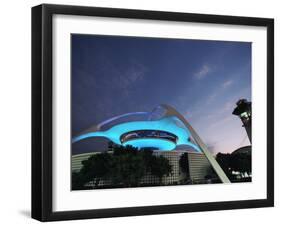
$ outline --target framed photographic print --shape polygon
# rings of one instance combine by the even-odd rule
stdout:
[[[41,221],[46,221],[127,216],[260,207],[274,206],[274,163],[273,159],[274,143],[274,58],[274,23],[273,19],[121,9],[55,5],[42,5],[32,7],[32,217]]]

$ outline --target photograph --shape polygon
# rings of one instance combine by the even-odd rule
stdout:
[[[169,11],[122,8],[93,7],[89,6],[43,4],[32,7],[32,150],[31,217],[40,221],[54,221],[180,213],[268,207],[274,206],[274,18],[268,18],[217,13],[210,14]]]
[[[252,93],[252,42],[144,37],[72,33],[71,38],[71,175],[71,191],[102,189],[127,188],[162,186],[179,186],[239,183],[252,183],[252,149],[251,143],[252,113],[251,109]]]

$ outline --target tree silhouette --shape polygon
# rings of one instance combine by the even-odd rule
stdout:
[[[116,185],[121,184],[125,187],[138,186],[139,184],[140,179],[144,176],[146,168],[145,167],[143,158],[141,154],[138,150],[138,149],[131,146],[122,147],[122,146],[115,149],[114,148],[113,157],[113,165],[110,176],[113,184]]]
[[[154,158],[153,153],[153,151],[149,150],[142,150],[141,152],[143,159],[144,163],[146,170],[145,168],[146,173],[150,173],[149,172],[151,173],[151,171],[153,164],[155,156]]]
[[[180,156],[179,165],[182,171],[182,172],[186,173],[187,177],[189,177],[189,166],[188,157],[188,153],[185,153]]]
[[[172,172],[172,168],[168,160],[162,156],[155,156],[152,151],[148,150],[143,150],[141,151],[131,146],[117,146],[113,148],[113,153],[99,153],[92,155],[89,159],[82,161],[82,167],[80,171],[72,174],[72,185],[73,189],[84,189],[86,184],[93,181],[94,187],[98,187],[101,180],[106,180],[110,181],[112,187],[119,187],[121,186],[126,187],[139,186],[140,181],[143,176],[148,173],[155,176],[159,178],[160,185],[162,183],[162,179],[164,175],[168,175]]]
[[[250,173],[251,171],[251,155],[244,153],[236,153],[238,154],[232,155],[231,164],[231,168],[235,171],[237,171],[243,173]]]
[[[226,174],[230,179],[235,179],[233,176],[232,171],[234,171],[242,173],[251,173],[251,168],[252,164],[251,157],[251,153],[237,153],[227,154],[219,153],[216,155],[216,159]]]
[[[72,180],[71,182],[72,186],[72,190],[81,190],[85,189],[84,184],[87,182],[83,176],[80,172],[72,172]]]
[[[172,171],[172,167],[169,162],[170,161],[162,156],[153,156],[151,172],[151,174],[159,178],[159,182],[161,186],[162,182],[162,180],[164,175],[168,176],[171,172]]]
[[[227,153],[227,154],[222,153],[218,153],[216,156],[216,159],[219,164],[227,176],[230,177],[232,175],[231,168],[231,163],[232,159],[231,158],[231,154]]]
[[[109,177],[112,165],[112,157],[110,154],[106,153],[100,153],[92,155],[88,160],[86,160],[82,161],[83,168],[82,166],[80,173],[80,174],[82,178],[82,181],[91,182],[89,181],[94,181],[95,188],[96,187],[97,187],[101,179],[105,179]]]

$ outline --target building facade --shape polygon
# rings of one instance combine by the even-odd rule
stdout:
[[[196,152],[187,150],[177,150],[173,151],[166,152],[162,151],[153,151],[153,155],[162,156],[169,160],[170,165],[172,166],[172,170],[171,174],[162,178],[162,184],[165,185],[190,184],[197,184],[208,183],[209,178],[217,178],[217,177],[212,170],[212,168],[208,160],[203,153]],[[91,156],[99,152],[92,152],[90,153],[80,154],[72,156],[72,172],[79,172],[82,167],[82,161],[87,159]],[[159,184],[159,178],[155,177],[155,176],[148,173],[141,179],[140,184],[146,186]],[[188,176],[187,172],[183,172],[180,166],[180,162],[181,156],[185,153],[188,155],[186,160],[188,165]],[[100,186],[106,185],[110,184],[110,181],[101,181]]]

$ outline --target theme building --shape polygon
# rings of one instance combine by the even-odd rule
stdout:
[[[102,137],[106,138],[115,144],[124,146],[129,145],[139,149],[149,148],[158,151],[162,155],[170,155],[165,152],[173,152],[179,147],[184,146],[204,156],[208,161],[220,179],[224,183],[230,183],[230,181],[205,144],[193,128],[180,113],[170,106],[166,105],[160,105],[151,112],[139,112],[129,113],[112,118],[91,127],[73,138],[72,142],[74,143],[93,137]],[[178,155],[177,151],[174,155]]]

